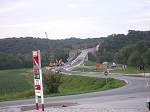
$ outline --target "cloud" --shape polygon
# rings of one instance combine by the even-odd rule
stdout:
[[[129,23],[136,24],[137,23],[146,22],[150,22],[150,19],[148,18],[136,18],[138,19],[129,20]]]
[[[146,0],[145,2],[146,4],[150,4],[150,0]]]
[[[148,22],[150,22],[150,15],[149,11],[150,13],[150,8],[145,10],[144,10],[141,12],[135,14],[137,15],[135,15],[129,20],[127,21],[130,23],[134,23],[134,24],[138,23],[142,23],[143,21],[143,23]]]
[[[9,3],[8,1],[2,5],[1,5],[0,9],[0,13],[7,13],[21,9],[26,7],[33,4],[32,3],[32,2],[27,1],[29,0],[25,1],[21,1],[17,0],[13,2],[11,2]],[[31,0],[31,1],[32,1],[33,0]],[[7,2],[8,2],[8,3],[7,4]]]
[[[77,4],[69,3],[68,6],[70,8],[78,8],[78,5]]]
[[[78,35],[80,38],[80,35],[90,35],[97,36],[103,34],[109,34],[113,33],[122,32],[128,29],[133,24],[135,28],[140,25],[148,27],[147,23],[150,23],[150,8],[149,6],[150,0],[122,0],[124,1],[116,0],[61,0],[24,0],[0,0],[0,36],[4,32],[9,35],[12,34],[12,36],[16,34],[25,34],[25,32],[32,34],[32,32],[43,32],[47,31],[50,34],[57,35],[59,38],[59,35]]]

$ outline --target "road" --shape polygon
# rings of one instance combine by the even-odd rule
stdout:
[[[66,108],[67,109],[71,109],[69,110],[58,109],[57,112],[146,112],[146,100],[149,96],[150,98],[150,86],[146,86],[146,83],[145,78],[139,77],[135,77],[120,75],[110,75],[109,77],[115,78],[117,79],[124,80],[127,82],[126,86],[119,88],[116,89],[99,92],[88,93],[84,94],[72,95],[67,96],[51,97],[45,98],[45,103],[56,103],[61,102],[59,103],[67,102],[76,103],[80,105]],[[25,105],[29,105],[34,104],[34,99],[26,99],[28,100],[24,100],[10,101],[0,102],[0,110],[3,108],[10,108],[19,107]],[[79,56],[74,60],[70,63],[68,63],[62,67],[56,69],[71,69],[81,64],[84,60],[86,56],[92,49],[85,49],[87,50],[83,50]],[[75,75],[80,75],[94,77],[105,77],[101,74],[94,73],[90,72],[92,73],[80,73],[76,74],[72,73]],[[53,109],[51,110],[48,111],[55,112],[56,109],[55,109]]]
[[[100,108],[100,106],[102,110],[103,108],[107,109],[109,108],[128,109],[138,109],[139,111],[136,110],[135,112],[146,112],[144,110],[146,107],[145,103],[147,98],[150,97],[150,86],[146,86],[146,83],[145,78],[139,77],[135,77],[119,75],[112,75],[108,77],[111,77],[122,80],[127,80],[125,81],[129,83],[126,86],[119,88],[116,89],[99,92],[90,93],[74,95],[67,96],[51,97],[45,99],[46,104],[47,103],[52,102],[50,103],[67,102],[75,102],[79,104],[80,105],[73,107],[76,108],[85,108],[89,107],[94,109],[95,108]],[[34,104],[34,99],[30,99],[26,100],[22,100],[12,101],[0,102],[0,108],[5,107],[12,107],[24,105]],[[100,74],[90,73],[81,73],[80,75],[86,76],[99,77],[104,77],[104,76]],[[132,111],[130,112],[134,112],[135,111]]]
[[[81,53],[76,57],[77,58],[72,61],[73,62],[68,62],[66,63],[62,66],[57,67],[56,66],[55,71],[62,71],[63,72],[70,71],[74,68],[78,66],[83,63],[85,59],[89,52],[94,52],[95,48],[88,48],[90,49],[85,49],[81,51]]]
[[[98,44],[96,47],[85,49],[81,51],[81,52],[73,61],[65,63],[64,65],[60,66],[54,68],[53,71],[58,71],[65,72],[70,71],[76,67],[83,63],[88,55],[88,53],[93,53],[98,50],[98,49],[100,45]]]

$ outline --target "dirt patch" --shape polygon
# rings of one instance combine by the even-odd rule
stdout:
[[[45,109],[46,108],[51,107],[55,108],[62,107],[67,107],[71,106],[80,105],[78,103],[66,102],[62,102],[60,103],[48,103],[44,104]],[[36,106],[34,105],[29,105],[27,106],[22,106],[20,107],[21,111],[25,111],[32,110],[36,109]],[[41,109],[41,104],[39,104],[39,109]]]

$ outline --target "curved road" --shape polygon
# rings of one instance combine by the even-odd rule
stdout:
[[[95,52],[93,51],[97,48],[88,48],[90,49],[85,49],[81,51],[81,53],[76,57],[77,58],[72,61],[73,62],[68,62],[66,63],[62,66],[56,67],[55,70],[58,71],[63,71],[64,72],[69,71],[83,63],[85,60],[85,59],[89,52]]]
[[[111,75],[108,77],[116,78],[121,80],[125,80],[127,83],[127,85],[123,87],[111,90],[104,91],[100,92],[88,93],[84,94],[72,95],[67,96],[51,97],[46,98],[45,101],[46,103],[65,102],[75,102],[79,104],[81,104],[73,108],[96,108],[98,109],[107,108],[119,109],[120,110],[108,111],[104,111],[107,112],[146,112],[146,107],[145,103],[147,98],[150,97],[150,86],[146,86],[146,82],[145,78],[139,77],[135,77],[119,75]],[[70,63],[67,64],[59,68],[59,67],[55,69],[64,69],[62,70],[68,69],[68,70],[73,68],[76,66],[81,64],[84,60],[87,54],[93,50],[92,47],[91,49],[87,49],[83,50],[77,58]],[[29,105],[34,104],[35,99],[26,99],[28,100],[24,100],[10,101],[0,102],[0,110],[5,107],[10,108],[15,107],[19,107],[23,105]],[[79,75],[97,77],[104,77],[103,75],[90,72],[92,73],[80,73],[76,74],[72,73],[75,75]],[[100,110],[99,110],[98,112],[104,112]],[[122,111],[121,109],[125,110],[127,111]],[[148,77],[147,80],[150,80]],[[79,111],[74,111],[77,112]]]
[[[146,83],[145,78],[139,77],[135,77],[119,75],[110,75],[109,77],[115,78],[117,79],[126,80],[127,84],[126,86],[119,88],[116,89],[99,92],[90,93],[74,95],[65,96],[53,97],[49,97],[45,99],[46,104],[47,103],[52,102],[50,103],[59,102],[75,102],[81,105],[77,106],[78,107],[86,108],[90,106],[100,108],[101,106],[107,108],[108,104],[110,109],[110,107],[119,108],[127,108],[132,109],[130,108],[137,109],[144,109],[140,111],[135,110],[137,111],[134,112],[146,112],[144,111],[143,111],[146,107],[145,103],[147,98],[150,97],[150,86],[146,86]],[[34,99],[30,99],[26,100],[22,100],[12,101],[0,102],[0,108],[5,107],[11,107],[25,105],[34,104]],[[103,75],[90,72],[92,73],[81,73],[79,74],[85,76],[100,77],[104,77]],[[78,74],[73,74],[76,75]],[[133,112],[135,111],[130,111]]]

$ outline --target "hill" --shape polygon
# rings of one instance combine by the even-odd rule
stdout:
[[[94,55],[96,59],[95,61],[106,61],[104,60],[112,61],[113,59],[114,54],[120,50],[122,48],[126,46],[140,42],[144,43],[149,49],[150,45],[150,31],[139,31],[129,30],[128,34],[127,35],[121,34],[113,34],[106,37],[86,39],[75,38],[73,37],[68,39],[58,40],[43,39],[39,38],[28,37],[12,38],[0,39],[0,69],[19,68],[28,67],[32,67],[32,56],[31,58],[32,53],[31,53],[33,50],[40,49],[42,53],[42,64],[44,65],[48,65],[50,61],[51,62],[55,61],[57,59],[62,59],[64,62],[67,59],[69,50],[74,49],[81,49],[93,47],[100,43],[101,45],[99,51]],[[104,59],[101,58],[103,57]]]
[[[97,44],[98,42],[96,41],[100,39],[85,39],[73,38],[61,40],[55,40],[45,39],[29,37],[22,37],[20,38],[12,38],[0,39],[0,52],[6,53],[10,53],[14,54],[19,53],[28,53],[34,51],[32,50],[40,49],[42,52],[53,51],[57,49],[64,48],[72,49],[77,48],[82,48],[91,47]]]
[[[127,35],[121,34],[114,34],[109,36],[102,41],[101,41],[99,49],[99,51],[95,54],[94,55],[92,54],[88,55],[90,56],[89,59],[97,59],[92,61],[102,62],[107,61],[113,62],[112,61],[122,64],[124,64],[133,66],[137,66],[141,64],[145,64],[148,68],[150,64],[150,59],[149,61],[150,55],[150,31],[139,31],[129,30],[128,34]]]
[[[26,38],[21,37],[19,38],[12,38],[0,39],[0,69],[20,68],[27,67],[32,67],[32,51],[37,49],[41,50],[42,58],[42,65],[47,65],[51,62],[54,62],[57,58],[57,60],[61,59],[65,62],[68,56],[68,52],[72,49],[81,49],[94,46],[98,43],[97,40],[98,39],[85,39],[73,38],[61,40],[54,40],[37,38],[29,37],[24,37]]]

